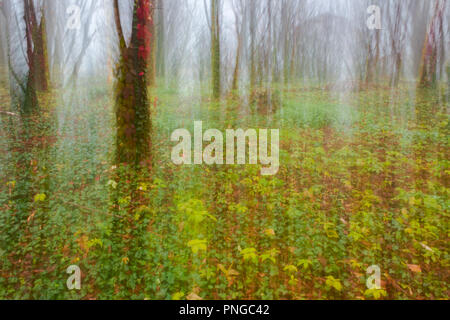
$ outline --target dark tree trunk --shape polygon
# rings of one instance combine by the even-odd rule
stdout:
[[[114,8],[116,21],[120,42],[120,59],[117,70],[116,107],[117,139],[116,137],[116,161],[120,164],[129,164],[138,166],[151,165],[151,119],[147,89],[148,58],[151,53],[152,46],[150,44],[153,35],[150,34],[148,25],[152,22],[150,13],[152,9],[150,0],[135,0],[134,5],[131,41],[127,47],[123,34],[120,17],[118,0],[114,0]]]
[[[24,16],[26,27],[25,31],[26,35],[27,51],[26,51],[28,63],[29,70],[28,71],[28,75],[25,86],[24,101],[21,109],[21,113],[26,114],[31,113],[39,108],[38,103],[36,91],[36,61],[33,49],[33,29],[36,28],[37,21],[35,15],[33,1],[24,0]]]
[[[35,70],[36,74],[35,78],[35,82],[36,90],[41,91],[48,91],[49,86],[48,83],[49,70],[48,61],[47,49],[46,28],[46,22],[44,14],[41,19],[40,23],[38,27],[35,31],[34,40],[34,48]]]
[[[27,114],[31,113],[39,109],[36,91],[48,91],[48,65],[45,30],[45,18],[43,14],[40,23],[37,22],[36,11],[32,0],[24,0],[24,15],[25,25],[26,51],[28,66],[29,67],[28,74],[24,88],[24,101],[21,110],[22,113]]]

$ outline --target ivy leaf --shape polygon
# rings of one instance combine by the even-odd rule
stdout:
[[[342,285],[339,279],[337,279],[332,276],[328,276],[326,279],[326,285],[331,288],[333,288],[338,291],[340,292],[342,289]]]
[[[241,252],[240,252],[243,257],[243,260],[246,261],[251,261],[255,263],[257,263],[258,258],[257,256],[257,252],[255,248],[248,248],[241,250]]]
[[[276,262],[276,257],[279,253],[280,252],[276,249],[274,248],[267,251],[261,255],[261,261],[264,262],[268,260],[275,264]]]
[[[206,240],[202,240],[196,239],[197,240],[192,240],[187,243],[188,247],[190,247],[193,253],[196,254],[200,251],[206,251],[207,247],[207,242]]]
[[[44,202],[46,199],[46,195],[44,194],[37,194],[36,196],[35,194],[34,201],[35,202]]]
[[[371,289],[367,289],[364,294],[367,297],[372,297],[375,299],[380,299],[381,297],[385,297],[387,296],[387,292],[385,290],[381,289],[378,289],[375,288]]]
[[[303,266],[301,267],[305,270],[309,268],[312,264],[312,262],[310,260],[306,259],[301,259],[297,262],[297,266]]]
[[[288,273],[296,273],[298,270],[296,266],[292,265],[286,265],[283,270]]]
[[[184,292],[177,292],[172,295],[172,300],[181,300],[184,296]]]
[[[113,181],[114,180],[109,180],[107,184],[107,185],[113,187],[111,188],[116,189],[117,187],[117,182]]]

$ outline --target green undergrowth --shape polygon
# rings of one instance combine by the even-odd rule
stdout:
[[[448,107],[440,95],[433,92],[412,92],[405,88],[395,90],[379,89],[342,93],[302,87],[278,90],[281,103],[274,114],[254,114],[244,98],[228,97],[219,102],[211,103],[206,92],[193,94],[170,89],[159,89],[152,93],[153,141],[153,172],[136,172],[132,169],[114,165],[114,113],[110,89],[92,86],[72,96],[68,93],[56,92],[41,116],[33,120],[37,127],[30,135],[24,137],[19,120],[0,115],[0,298],[63,299],[284,299],[448,299],[449,135]],[[171,134],[177,127],[192,130],[194,121],[203,121],[203,129],[254,128],[280,128],[280,170],[276,176],[261,176],[259,166],[176,166],[171,161]],[[82,270],[81,290],[68,291],[66,268],[77,264]],[[381,288],[367,290],[367,267],[378,265],[381,271]]]

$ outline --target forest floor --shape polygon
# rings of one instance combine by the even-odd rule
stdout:
[[[153,170],[150,178],[137,179],[140,202],[128,193],[126,185],[134,179],[117,180],[119,168],[114,165],[114,112],[111,89],[91,86],[79,90],[75,97],[55,91],[53,97],[41,97],[41,112],[38,118],[30,119],[29,130],[15,116],[0,114],[0,298],[63,299],[357,299],[448,299],[449,295],[449,128],[448,97],[434,91],[417,92],[402,86],[398,89],[374,88],[357,92],[334,92],[300,86],[277,90],[277,107],[273,115],[255,114],[239,98],[225,97],[222,103],[211,103],[206,96],[182,94],[173,89],[158,89],[153,95]],[[266,128],[280,129],[280,170],[276,176],[261,176],[258,165],[232,166],[175,166],[171,160],[171,133],[177,128],[192,128],[195,120],[203,121],[203,128]],[[67,290],[67,269],[70,265],[78,265],[82,272],[81,290]],[[366,269],[375,265],[380,269],[381,289],[368,289],[366,282],[371,275]],[[8,92],[0,88],[0,110],[5,111],[9,103]],[[119,231],[121,222],[134,227]]]

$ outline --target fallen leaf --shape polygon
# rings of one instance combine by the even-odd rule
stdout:
[[[417,273],[421,273],[421,267],[418,265],[411,264],[407,264],[407,267],[413,272]]]
[[[192,301],[199,300],[203,300],[203,298],[202,298],[196,294],[195,293],[191,293],[185,298],[188,300],[194,300]]]

